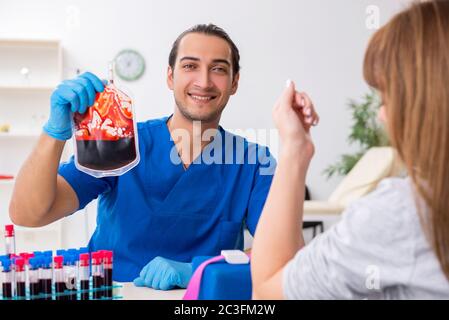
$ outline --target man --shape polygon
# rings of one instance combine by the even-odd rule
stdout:
[[[122,176],[97,179],[77,170],[73,159],[59,166],[61,154],[66,140],[71,139],[70,111],[83,113],[94,101],[95,94],[104,90],[103,84],[94,74],[86,73],[74,80],[64,81],[52,95],[50,116],[36,148],[25,163],[18,175],[10,207],[10,217],[14,223],[31,227],[43,226],[83,208],[95,198],[99,198],[97,227],[89,243],[90,250],[108,249],[114,251],[114,280],[124,282],[133,280],[136,285],[166,290],[176,287],[186,287],[192,274],[191,259],[199,255],[218,255],[222,249],[243,249],[243,231],[246,226],[253,235],[270,186],[274,169],[274,160],[266,149],[226,132],[219,125],[220,117],[230,97],[237,91],[239,78],[239,53],[237,47],[223,30],[213,25],[198,25],[182,33],[175,42],[169,57],[167,83],[175,98],[175,109],[172,116],[138,124],[140,164]],[[240,141],[242,149],[234,143]]]

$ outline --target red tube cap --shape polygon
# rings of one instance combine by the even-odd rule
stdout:
[[[34,255],[33,253],[20,253],[19,256],[24,259],[25,266],[26,265],[30,264],[29,263],[29,259],[35,256]]]
[[[104,251],[103,254],[103,262],[106,264],[112,264],[113,260],[113,252],[111,251]]]
[[[88,253],[83,253],[79,255],[79,265],[82,266],[89,266],[89,260],[90,258]]]
[[[23,258],[20,257],[15,259],[15,271],[17,272],[24,271],[24,267],[25,261]]]
[[[92,264],[94,265],[98,265],[102,263],[102,260],[103,256],[102,252],[93,252],[92,255]]]
[[[53,258],[54,262],[54,268],[57,269],[61,269],[63,265],[63,256],[56,256]]]
[[[5,225],[5,237],[10,237],[14,236],[14,225]]]

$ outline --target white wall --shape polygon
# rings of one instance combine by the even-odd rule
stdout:
[[[383,24],[405,1],[379,0],[219,0],[173,0],[169,1],[117,0],[28,0],[0,0],[0,37],[43,38],[58,38],[63,41],[65,62],[64,77],[73,77],[77,68],[92,71],[105,77],[107,62],[122,48],[135,48],[145,56],[148,70],[140,81],[126,85],[134,94],[140,120],[162,116],[170,113],[173,108],[173,98],[165,83],[167,57],[172,43],[178,34],[194,24],[211,22],[223,27],[240,47],[242,68],[239,92],[230,101],[223,117],[222,125],[227,129],[272,128],[271,109],[287,78],[295,79],[301,90],[307,91],[312,97],[321,116],[321,124],[313,133],[317,148],[317,152],[309,174],[308,183],[315,199],[324,199],[331,193],[339,179],[327,181],[321,172],[342,153],[351,151],[346,141],[350,125],[350,115],[346,106],[348,98],[357,98],[366,92],[367,88],[362,79],[362,68],[363,54],[369,38],[373,31],[366,28],[367,6],[376,5],[380,10],[380,19]]]

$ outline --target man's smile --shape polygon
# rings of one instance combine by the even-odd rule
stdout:
[[[195,101],[200,102],[207,102],[213,100],[217,97],[217,95],[209,94],[188,93],[187,93],[190,98]]]

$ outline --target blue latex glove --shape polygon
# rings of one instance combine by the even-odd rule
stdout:
[[[71,116],[71,112],[85,113],[88,107],[93,105],[95,100],[96,92],[102,92],[104,89],[104,85],[100,79],[90,72],[86,72],[75,79],[63,81],[52,94],[50,101],[50,116],[47,122],[43,127],[43,131],[51,137],[60,140],[66,140],[70,139],[72,135]]]
[[[160,290],[169,290],[175,288],[175,287],[186,288],[192,275],[192,264],[174,261],[160,257],[156,257],[143,268],[140,273],[140,276],[133,281],[135,286],[140,287],[144,286]]]

